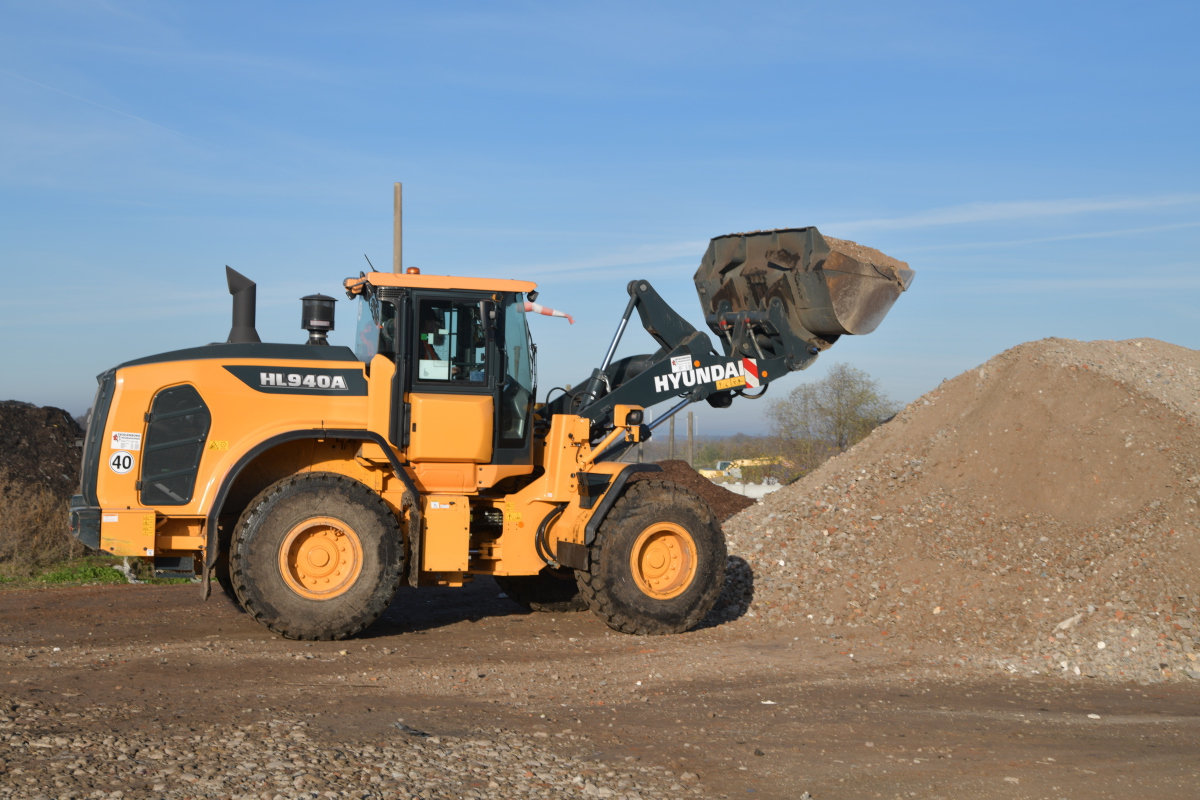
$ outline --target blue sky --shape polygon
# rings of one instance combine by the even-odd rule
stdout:
[[[0,396],[81,411],[90,403],[96,373],[129,357],[224,339],[230,323],[222,266],[229,264],[259,282],[259,330],[265,340],[301,342],[298,297],[316,291],[336,295],[340,280],[365,268],[364,253],[385,270],[391,259],[391,182],[405,182],[405,262],[429,272],[533,279],[541,283],[542,300],[579,320],[533,319],[544,387],[580,381],[602,356],[633,278],[648,278],[686,317],[702,323],[690,279],[710,237],[740,230],[810,225],[909,261],[918,278],[875,335],[844,338],[812,368],[772,387],[774,397],[841,360],[867,370],[904,402],[1017,343],[1050,335],[1081,339],[1151,337],[1200,348],[1200,176],[1197,5],[1177,3],[464,3],[410,4],[48,2],[0,2],[0,330]],[[726,411],[699,409],[702,433],[762,432],[762,405],[743,401]],[[336,342],[349,342],[350,304],[342,300]],[[649,338],[629,336],[624,353],[646,350]]]

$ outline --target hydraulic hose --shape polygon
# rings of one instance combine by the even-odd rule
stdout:
[[[541,522],[535,535],[535,547],[538,554],[548,565],[555,569],[559,569],[560,565],[550,551],[547,536],[550,525],[564,512],[568,503],[563,502],[557,505]]]

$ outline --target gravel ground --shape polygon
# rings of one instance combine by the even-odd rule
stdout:
[[[952,652],[938,657],[949,675],[965,669],[1151,682],[1200,680],[1195,626],[1200,619],[1200,538],[1198,534],[1200,353],[1157,341],[1089,342],[1050,339],[1019,346],[943,384],[913,403],[859,445],[726,523],[733,569],[723,600],[725,614],[745,613],[761,624],[808,627],[837,638],[856,628],[874,637],[874,646],[895,642],[948,645]]]
[[[495,729],[472,737],[434,736],[398,722],[394,735],[375,744],[331,746],[310,738],[311,714],[246,721],[235,725],[141,724],[141,732],[114,734],[107,727],[145,717],[146,708],[131,704],[67,707],[0,697],[0,735],[9,760],[22,765],[6,770],[0,796],[19,798],[229,797],[234,798],[370,798],[421,797],[502,798],[517,797],[624,798],[675,797],[698,793],[695,773],[674,774],[661,768],[613,769],[602,763],[556,753],[533,738]]]
[[[244,798],[673,797],[868,798],[1152,797],[1192,800],[1200,783],[1195,754],[1200,746],[1200,685],[1189,683],[1143,687],[1018,674],[940,677],[938,657],[951,652],[945,646],[876,642],[859,629],[831,639],[828,629],[765,628],[746,617],[674,637],[616,635],[590,614],[526,614],[484,579],[461,589],[403,589],[383,619],[353,641],[302,643],[273,638],[220,596],[200,604],[193,586],[93,586],[0,591],[0,798]]]

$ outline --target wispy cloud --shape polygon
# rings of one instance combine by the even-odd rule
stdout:
[[[158,64],[183,64],[207,68],[226,68],[238,71],[258,80],[266,73],[326,83],[335,83],[339,77],[334,71],[292,58],[256,55],[229,51],[207,51],[183,48],[171,49],[154,49],[102,43],[98,44],[82,41],[74,44],[79,47],[89,47],[97,52],[114,54],[136,60]]]
[[[1159,292],[1200,290],[1200,277],[1182,276],[1165,276],[1152,278],[1106,278],[1100,277],[1037,279],[1020,279],[998,282],[964,283],[957,287],[947,287],[951,292],[969,294],[994,294],[1000,293],[1043,294],[1057,292],[1117,292],[1126,293],[1142,291]]]
[[[698,262],[708,245],[707,241],[687,242],[643,245],[629,250],[601,255],[580,260],[547,263],[539,265],[520,265],[497,269],[504,270],[519,270],[522,275],[534,276],[589,271],[597,271],[621,267],[658,264],[668,260],[693,256]]]
[[[186,138],[193,138],[186,134],[174,129],[133,114],[108,106],[38,81],[21,74],[4,69],[0,69],[0,73],[13,77],[44,89],[93,106],[109,112],[118,115],[152,126],[168,132],[174,135]]]
[[[1158,196],[1105,199],[1070,199],[1039,201],[1017,201],[994,203],[973,203],[936,209],[901,217],[835,222],[822,226],[828,229],[888,230],[1003,221],[1009,220],[1163,208],[1200,204],[1200,194],[1174,194]]]
[[[1191,222],[1147,227],[1098,231],[1085,233],[1025,239],[958,243],[912,247],[906,248],[906,252],[923,252],[1037,244],[1050,242],[1107,238],[1111,238],[1199,227],[1200,222]]]

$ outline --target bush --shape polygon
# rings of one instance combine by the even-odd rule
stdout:
[[[45,566],[83,555],[87,549],[68,533],[68,501],[49,489],[38,484],[17,480],[4,473],[0,473],[0,571],[10,575],[28,576]]]

